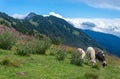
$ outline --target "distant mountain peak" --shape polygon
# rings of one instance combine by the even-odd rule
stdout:
[[[27,18],[27,20],[32,18],[33,17],[37,15],[36,13],[32,12],[30,12],[25,18],[26,20]]]

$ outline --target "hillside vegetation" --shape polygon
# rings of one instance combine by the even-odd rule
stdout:
[[[60,61],[56,60],[55,56],[47,55],[32,55],[28,57],[21,56],[17,55],[14,54],[14,51],[10,51],[2,50],[0,48],[0,62],[1,62],[6,59],[8,61],[9,59],[9,62],[13,62],[13,65],[0,65],[0,69],[1,73],[0,74],[0,79],[27,79],[25,78],[32,79],[120,79],[120,74],[119,76],[120,70],[120,59],[111,56],[107,56],[107,60],[108,64],[107,67],[103,68],[102,67],[98,68],[93,68],[90,66],[84,64],[83,66],[78,66],[71,64],[70,63],[69,55],[66,57],[64,61]]]
[[[107,67],[103,68],[101,65],[101,63],[97,61],[98,63],[94,66],[90,66],[87,64],[87,60],[84,62],[78,61],[80,60],[74,60],[76,61],[74,65],[74,63],[71,63],[73,53],[74,55],[75,53],[75,48],[70,47],[63,45],[56,45],[52,44],[49,38],[45,36],[36,37],[25,35],[14,30],[9,28],[3,27],[5,26],[0,26],[0,69],[1,73],[0,74],[0,79],[43,79],[120,79],[120,74],[119,76],[120,70],[120,59],[111,55],[111,56],[106,54],[107,63]],[[12,40],[8,39],[8,37],[12,37],[15,36],[16,40]],[[76,64],[76,62],[81,62],[78,64]],[[73,59],[76,59],[74,56]],[[13,38],[12,38],[10,39],[15,39]],[[10,34],[13,33],[12,35]],[[6,42],[3,41],[5,40]]]

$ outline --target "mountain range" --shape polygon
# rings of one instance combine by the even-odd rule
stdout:
[[[118,43],[120,43],[120,38],[114,35],[105,33],[99,32],[92,30],[92,29],[96,27],[96,24],[91,22],[85,21],[80,24],[82,28],[80,29],[75,27],[73,22],[67,20],[63,18],[57,17],[52,15],[46,16],[39,15],[33,12],[31,12],[23,19],[16,19],[12,17],[11,17],[4,13],[0,13],[0,24],[3,25],[14,28],[18,31],[23,33],[26,34],[34,34],[35,32],[46,35],[46,36],[50,37],[53,41],[58,38],[60,38],[62,40],[62,44],[68,45],[74,47],[80,47],[84,49],[85,49],[89,46],[98,47],[102,49],[104,49],[104,48],[109,52],[120,57],[120,52]]]
[[[65,20],[61,18],[56,17],[51,15],[49,16],[45,16],[39,15],[35,13],[31,12],[33,13],[29,13],[28,16],[27,16],[23,19],[16,19],[12,17],[11,17],[4,13],[0,13],[0,24],[10,27],[15,28],[16,30],[25,34],[34,34],[34,32],[36,32],[42,34],[43,34],[49,37],[53,40],[54,40],[58,38],[60,38],[62,40],[62,44],[63,44],[75,47],[80,47],[84,49],[85,49],[89,46],[97,47],[102,48],[99,44],[98,44],[92,39],[87,35],[79,29],[77,28],[76,28]]]

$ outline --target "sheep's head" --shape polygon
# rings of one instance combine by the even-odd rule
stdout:
[[[107,66],[106,61],[103,61],[102,65],[103,67]]]

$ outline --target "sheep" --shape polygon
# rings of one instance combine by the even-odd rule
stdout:
[[[85,51],[81,48],[79,48],[78,47],[77,52],[81,54],[81,58],[83,61],[86,55]]]
[[[95,51],[93,47],[88,47],[86,51],[87,56],[91,59],[89,60],[88,64],[89,64],[93,66],[94,66],[96,62],[95,57],[96,59],[95,52]]]
[[[101,63],[102,61],[102,65],[103,67],[107,66],[106,60],[105,59],[105,55],[102,50],[98,49],[95,49],[96,60],[97,58]]]

